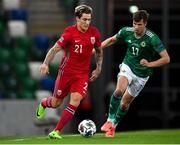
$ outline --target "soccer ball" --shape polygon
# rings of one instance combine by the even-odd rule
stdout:
[[[84,137],[89,137],[93,136],[96,132],[96,125],[95,124],[92,120],[87,119],[83,120],[83,121],[79,123],[78,128],[79,133]]]

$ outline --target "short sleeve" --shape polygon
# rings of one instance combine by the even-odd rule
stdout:
[[[71,37],[70,31],[67,29],[66,28],[60,38],[56,43],[60,46],[64,48],[70,41]]]
[[[154,50],[158,53],[159,53],[164,50],[165,50],[165,48],[162,42],[157,35],[156,35],[152,37],[151,42]]]
[[[123,28],[119,30],[119,31],[116,35],[117,40],[121,39],[125,37],[125,33],[126,29],[125,31],[126,28],[124,26]]]

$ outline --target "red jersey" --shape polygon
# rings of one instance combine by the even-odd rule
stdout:
[[[88,30],[85,33],[81,32],[77,29],[77,25],[73,25],[66,28],[61,36],[61,37],[57,42],[57,44],[63,48],[65,52],[62,60],[60,66],[60,71],[63,73],[72,75],[76,74],[87,73],[89,72],[92,53],[92,49],[95,47],[99,47],[101,44],[100,38],[100,34],[97,28],[93,27],[94,26],[89,26]]]

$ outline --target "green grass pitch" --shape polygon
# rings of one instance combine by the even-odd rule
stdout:
[[[45,136],[33,137],[1,137],[0,140],[0,144],[180,144],[180,129],[176,129],[172,130],[154,130],[138,131],[134,131],[122,132],[116,133],[115,137],[113,138],[106,138],[102,133],[100,134],[98,133],[94,135],[95,136],[89,138],[85,138],[79,135],[80,134],[68,135],[62,135],[63,138],[58,140],[52,140]]]

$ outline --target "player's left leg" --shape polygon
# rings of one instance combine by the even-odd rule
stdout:
[[[71,92],[70,101],[68,105],[63,111],[61,115],[60,119],[56,126],[56,127],[49,135],[50,138],[58,138],[56,137],[64,126],[72,119],[74,115],[76,110],[80,103],[83,98],[83,97],[80,93],[76,92],[72,93]]]

